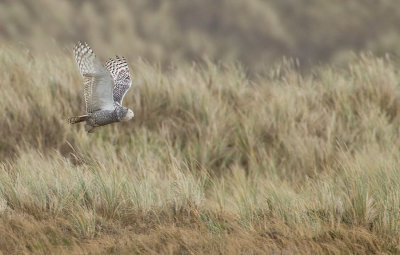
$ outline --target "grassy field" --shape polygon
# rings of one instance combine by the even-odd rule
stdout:
[[[400,10],[398,0],[382,0],[378,1],[366,0],[237,0],[121,0],[117,1],[101,0],[34,0],[1,0],[0,5],[0,44],[4,41],[47,52],[64,48],[69,50],[77,40],[85,40],[108,56],[112,56],[118,53],[132,59],[140,56],[153,63],[161,62],[165,66],[174,63],[200,61],[206,56],[214,62],[225,62],[240,61],[249,73],[262,71],[284,56],[298,58],[302,63],[301,68],[305,69],[321,63],[345,64],[353,55],[348,52],[371,51],[380,56],[388,53],[400,55]]]
[[[123,104],[135,110],[135,118],[130,122],[106,126],[93,134],[85,134],[82,125],[71,126],[67,122],[68,117],[82,113],[83,107],[81,78],[71,55],[42,56],[21,48],[2,46],[0,50],[0,210],[0,249],[3,254],[17,253],[60,254],[83,253],[218,254],[257,254],[378,253],[399,253],[400,223],[400,116],[400,78],[395,64],[389,58],[381,59],[365,55],[341,69],[327,67],[316,69],[308,75],[300,75],[295,61],[284,61],[266,73],[250,80],[239,66],[206,64],[164,69],[138,60],[130,63],[134,74],[134,83]]]

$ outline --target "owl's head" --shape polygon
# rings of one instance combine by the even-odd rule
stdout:
[[[127,121],[133,118],[134,116],[134,112],[130,109],[117,105],[116,110],[117,116],[119,121]]]
[[[127,121],[133,118],[134,116],[134,112],[130,109],[128,109],[127,113],[125,115],[122,119],[121,121]]]

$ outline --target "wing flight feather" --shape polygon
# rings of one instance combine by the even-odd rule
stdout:
[[[117,55],[115,59],[110,59],[107,61],[105,66],[110,73],[114,81],[113,95],[113,99],[116,104],[122,105],[122,102],[125,95],[131,86],[132,82],[130,74],[128,65],[125,58],[124,57],[120,58]]]
[[[114,83],[110,74],[96,57],[93,51],[86,42],[78,42],[75,46],[73,51],[78,66],[81,74],[83,76],[84,90],[84,94],[86,106],[86,110],[89,114],[98,110],[110,110],[114,109],[113,91]]]

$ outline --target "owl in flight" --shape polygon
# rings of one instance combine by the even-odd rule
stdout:
[[[86,42],[78,42],[75,46],[73,52],[81,74],[83,78],[84,88],[84,97],[86,105],[86,114],[81,116],[77,116],[69,118],[69,123],[75,124],[86,120],[85,130],[89,133],[93,132],[96,127],[102,126],[116,122],[131,120],[135,116],[132,110],[122,106],[122,102],[125,95],[132,83],[127,62],[125,58],[116,56],[116,59],[110,59],[103,65],[93,52]]]

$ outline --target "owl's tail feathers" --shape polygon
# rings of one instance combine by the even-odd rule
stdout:
[[[69,123],[71,124],[75,124],[80,122],[85,121],[89,119],[89,115],[84,115],[80,116],[76,116],[69,118]]]

